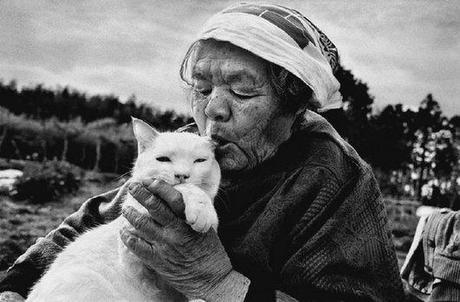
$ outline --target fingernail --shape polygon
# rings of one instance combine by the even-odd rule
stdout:
[[[125,245],[126,246],[128,247],[131,246],[132,242],[132,238],[131,237],[127,230],[126,230],[122,228],[119,232],[120,238]]]
[[[141,183],[146,186],[148,187],[153,181],[152,179],[142,179]]]
[[[155,178],[144,178],[146,179],[142,179],[141,182],[144,186],[148,187],[154,184],[159,182],[159,179]]]
[[[139,184],[135,182],[131,183],[130,183],[128,187],[129,192],[130,191],[133,191],[137,189],[139,186]]]
[[[125,227],[122,227],[121,229],[120,227],[119,234],[122,239],[122,240],[126,238],[127,234],[126,235]]]

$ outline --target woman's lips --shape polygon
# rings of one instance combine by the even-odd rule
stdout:
[[[217,143],[217,147],[220,148],[221,148],[230,143],[232,143],[231,142],[222,137],[218,135],[211,135],[211,139],[215,142]]]
[[[224,155],[232,152],[230,150],[234,147],[232,142],[228,140],[227,140],[222,137],[218,135],[212,135],[211,137],[213,141],[217,144],[215,152],[216,154],[216,159],[219,160],[226,156],[227,155]]]

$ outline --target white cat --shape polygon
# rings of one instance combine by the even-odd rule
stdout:
[[[88,302],[97,301],[186,301],[184,296],[171,288],[152,271],[143,266],[140,260],[126,248],[119,238],[119,231],[122,226],[128,223],[125,218],[120,217],[109,223],[96,227],[81,235],[61,252],[49,269],[33,288],[28,297],[27,301],[51,302],[56,301]],[[133,119],[133,130],[138,143],[138,157],[133,168],[131,181],[147,178],[159,178],[173,185],[183,196],[186,220],[195,231],[205,232],[211,227],[217,229],[218,219],[212,202],[217,192],[220,180],[220,170],[214,155],[214,148],[210,139],[189,133],[159,133],[141,120]],[[130,205],[143,212],[148,213],[133,197],[127,194],[123,206]]]

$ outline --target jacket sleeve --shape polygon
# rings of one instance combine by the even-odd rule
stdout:
[[[354,175],[346,178],[339,177],[331,170],[322,172],[320,184],[306,210],[296,222],[288,236],[288,255],[280,271],[281,289],[301,301],[401,301],[403,296],[402,286],[400,281],[395,253],[388,230],[386,214],[380,193],[370,168],[363,166],[358,169]],[[297,181],[300,188],[305,181],[301,175]],[[302,196],[296,188],[296,195]]]
[[[424,256],[424,269],[431,274],[433,279],[438,281],[433,283],[433,289],[430,297],[428,301],[432,302],[439,301],[460,301],[460,212],[443,210],[434,213],[428,217],[427,223],[424,228],[422,237]]]
[[[10,291],[18,293],[24,297],[26,297],[32,286],[41,276],[50,263],[54,260],[57,255],[66,245],[75,240],[78,235],[89,229],[112,220],[119,216],[121,203],[128,187],[124,184],[122,187],[94,197],[83,203],[79,210],[68,217],[63,221],[59,227],[52,231],[43,238],[39,238],[24,254],[20,256],[8,270],[6,276],[0,282],[0,292]]]

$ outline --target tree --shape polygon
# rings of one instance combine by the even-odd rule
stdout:
[[[332,112],[324,114],[327,119],[331,122],[341,135],[345,137],[358,152],[362,156],[367,159],[371,156],[372,151],[368,143],[369,139],[373,135],[369,122],[372,110],[373,98],[368,92],[369,89],[366,83],[354,77],[351,71],[339,66],[335,74],[341,86],[340,89],[343,99],[343,110],[335,110]]]
[[[370,160],[374,165],[379,167],[388,172],[392,170],[404,169],[411,161],[411,145],[412,135],[409,131],[408,126],[416,113],[409,110],[405,110],[401,104],[396,105],[388,105],[378,114],[373,115],[370,122],[374,135],[370,136],[368,143],[371,151]]]
[[[34,86],[24,87],[19,90],[15,81],[11,81],[8,85],[0,81],[0,106],[6,108],[11,112],[18,115],[23,114],[29,118],[44,120],[55,118],[60,121],[69,121],[80,118],[83,123],[89,123],[99,119],[112,118],[119,124],[130,122],[132,116],[142,119],[154,125],[160,129],[171,130],[183,126],[186,122],[190,120],[190,117],[182,114],[178,114],[171,110],[161,111],[148,104],[139,104],[134,95],[131,95],[125,103],[121,102],[118,97],[111,95],[98,95],[88,96],[74,89],[68,87],[52,89],[47,88],[40,84]]]
[[[413,128],[415,129],[414,134],[413,145],[412,162],[414,167],[417,197],[421,200],[423,187],[428,183],[430,179],[443,180],[450,176],[456,163],[457,157],[453,139],[455,132],[452,125],[447,118],[443,116],[438,102],[433,98],[432,94],[428,94],[424,100],[420,103],[419,109],[415,117]]]

